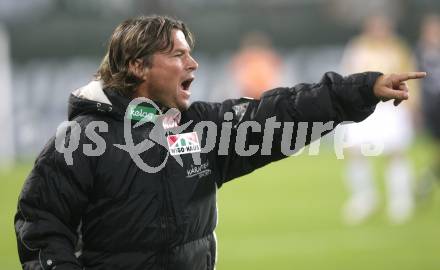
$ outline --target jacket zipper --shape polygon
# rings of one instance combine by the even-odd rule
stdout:
[[[169,257],[168,259],[168,243],[170,236],[169,228],[170,228],[169,224],[168,215],[171,214],[170,207],[168,199],[169,196],[167,180],[166,179],[167,175],[166,170],[166,165],[161,171],[161,181],[163,197],[162,209],[160,219],[161,232],[163,241],[165,245],[161,255],[161,268],[165,270],[167,269]],[[162,148],[160,148],[161,154],[161,160],[164,160],[166,153]]]

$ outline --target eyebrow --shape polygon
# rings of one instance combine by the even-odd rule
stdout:
[[[174,49],[171,53],[175,53],[179,52],[186,53],[186,52],[191,53],[192,51],[191,49],[181,48],[176,48],[178,49]]]

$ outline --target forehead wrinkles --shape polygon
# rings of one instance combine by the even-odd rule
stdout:
[[[178,45],[181,45],[177,47],[176,48],[176,49],[183,50],[190,52],[191,52],[191,47],[188,42],[184,33],[180,30],[175,32],[175,36],[174,37]]]

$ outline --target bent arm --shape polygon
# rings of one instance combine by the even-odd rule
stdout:
[[[82,266],[74,254],[77,241],[77,231],[83,210],[88,202],[87,194],[92,178],[88,161],[74,153],[74,163],[71,167],[67,165],[62,155],[56,151],[53,139],[41,153],[24,185],[18,201],[18,208],[15,217],[15,228],[17,239],[18,252],[23,269],[50,269],[54,268],[59,269],[82,269]]]

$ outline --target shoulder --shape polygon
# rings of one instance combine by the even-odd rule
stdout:
[[[185,110],[182,114],[183,118],[187,118],[196,121],[207,121],[209,120],[214,121],[218,116],[218,112],[220,105],[220,103],[211,102],[207,102],[197,101],[198,102],[193,102],[186,112]]]

